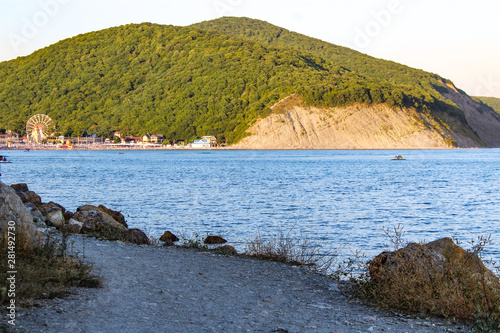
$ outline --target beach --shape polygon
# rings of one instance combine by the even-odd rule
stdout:
[[[334,280],[305,269],[279,263],[227,256],[187,249],[135,245],[106,241],[75,235],[68,240],[74,252],[78,252],[80,258],[94,265],[94,270],[104,279],[104,286],[99,289],[79,289],[67,298],[39,301],[36,308],[20,310],[17,330],[31,332],[241,332],[466,332],[467,328],[461,323],[450,321],[395,313],[376,309],[345,295]]]

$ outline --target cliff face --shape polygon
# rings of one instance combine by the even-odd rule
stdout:
[[[315,149],[382,149],[425,148],[478,147],[482,144],[469,136],[474,137],[473,133],[457,134],[431,118],[408,109],[393,108],[383,105],[372,106],[358,105],[326,109],[293,105],[281,105],[283,101],[272,107],[274,113],[263,119],[258,120],[246,133],[251,134],[234,146],[243,148],[268,149],[310,148]]]
[[[492,109],[475,101],[467,94],[456,89],[448,88],[447,91],[442,93],[444,97],[454,102],[458,107],[464,111],[466,119],[470,126],[477,134],[486,147],[500,147],[500,114],[497,113]]]

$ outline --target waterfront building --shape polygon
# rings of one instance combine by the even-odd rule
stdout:
[[[217,147],[217,140],[215,136],[203,136],[201,139],[195,140],[194,141],[191,145],[192,148],[208,148]]]

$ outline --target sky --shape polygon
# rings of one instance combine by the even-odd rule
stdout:
[[[0,62],[27,55],[39,49],[75,35],[130,23],[151,22],[161,24],[183,26],[224,16],[242,16],[263,20],[278,26],[335,44],[352,48],[375,57],[390,60],[438,74],[453,81],[456,86],[471,95],[500,97],[500,1],[495,0],[364,0],[145,0],[0,0]]]

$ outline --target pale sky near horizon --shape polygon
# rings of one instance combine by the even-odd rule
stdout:
[[[29,54],[38,49],[79,34],[125,24],[147,22],[183,26],[223,16],[242,16],[260,19],[284,28],[339,45],[346,46],[376,57],[390,60],[438,74],[453,81],[457,86],[471,95],[492,96],[500,98],[500,0],[478,0],[474,2],[461,0],[243,0],[0,0],[0,62]]]

